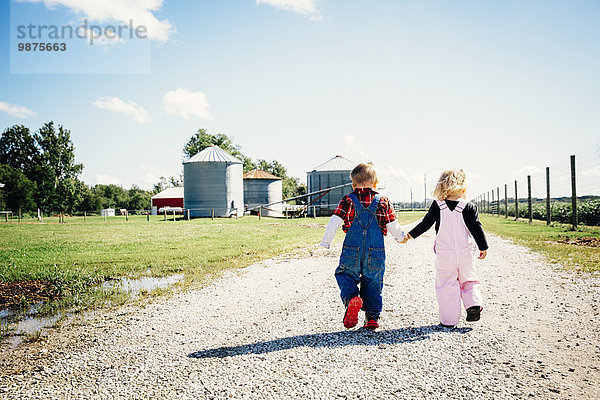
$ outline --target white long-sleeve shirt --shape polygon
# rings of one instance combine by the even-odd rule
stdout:
[[[331,243],[336,233],[340,228],[343,224],[343,219],[336,215],[333,215],[330,220],[326,228],[325,234],[319,246],[326,248],[330,248]],[[405,234],[397,220],[394,220],[386,225],[388,232],[396,241],[400,241],[404,239]]]

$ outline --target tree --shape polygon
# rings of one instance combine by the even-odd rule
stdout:
[[[300,183],[298,178],[290,177],[285,177],[282,182],[282,190],[284,199],[298,196],[302,195],[307,194],[307,189],[306,185]],[[293,201],[294,204],[306,204],[306,198]]]
[[[52,121],[43,125],[33,136],[37,150],[32,157],[30,168],[23,166],[23,173],[29,173],[29,179],[36,182],[37,188],[35,195],[35,199],[38,206],[47,210],[64,210],[75,206],[68,201],[74,201],[75,197],[80,197],[82,184],[74,181],[83,169],[83,164],[75,163],[74,147],[70,137],[70,131],[59,125],[57,130]],[[22,136],[26,134],[22,128],[16,129],[9,130],[9,138],[15,137],[14,131],[18,130]],[[30,144],[30,139],[22,141],[27,149]],[[19,160],[27,160],[27,157],[23,156]]]
[[[89,189],[85,184],[85,183],[78,179],[69,177],[63,180],[57,187],[56,191],[58,200],[56,204],[59,210],[63,210],[68,212],[81,211],[87,211],[83,206]]]
[[[260,158],[257,163],[257,167],[262,170],[270,173],[274,175],[283,179],[287,177],[287,170],[282,164],[275,160],[269,162]]]
[[[88,190],[83,194],[83,198],[81,203],[79,207],[79,211],[94,211],[102,209],[102,201],[100,197],[92,187],[87,187]]]
[[[188,158],[192,157],[208,147],[214,144],[243,162],[243,168],[244,172],[254,169],[256,166],[249,157],[247,157],[241,153],[241,146],[234,143],[233,139],[224,134],[217,134],[215,135],[207,133],[206,129],[200,128],[190,139],[183,148],[183,154]]]
[[[101,208],[127,208],[130,200],[128,191],[122,187],[117,185],[112,184],[106,185],[99,184],[94,186],[93,190],[100,200]]]
[[[0,190],[0,208],[7,209],[16,212],[19,210],[26,211],[30,211],[35,210],[34,194],[36,188],[36,184],[27,178],[23,172],[8,165],[0,165],[0,182],[4,183],[5,187]]]
[[[21,170],[30,180],[32,177],[32,168],[35,160],[39,153],[34,137],[31,133],[28,128],[22,125],[15,125],[5,130],[0,138],[0,164],[7,165],[14,169]]]
[[[129,203],[127,207],[130,210],[146,210],[150,209],[151,201],[151,193],[147,191],[140,189],[137,185],[133,185],[128,191],[129,199]]]
[[[217,134],[215,135],[207,133],[206,129],[200,128],[189,140],[184,147],[183,152],[188,158],[193,156],[210,146],[215,145],[234,156],[240,158],[244,155],[240,152],[241,146],[234,144],[231,138],[224,134]]]

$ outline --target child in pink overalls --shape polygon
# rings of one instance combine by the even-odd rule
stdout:
[[[480,288],[481,284],[476,273],[473,260],[477,245],[479,249],[479,259],[485,259],[488,247],[485,235],[478,217],[477,206],[465,200],[466,186],[466,178],[463,170],[447,170],[442,173],[434,191],[435,200],[424,218],[414,229],[409,232],[404,241],[417,237],[429,229],[435,223],[436,233],[434,251],[436,255],[436,294],[438,302],[441,325],[445,327],[453,327],[458,324],[461,314],[461,300],[467,312],[466,321],[479,321],[483,303]]]

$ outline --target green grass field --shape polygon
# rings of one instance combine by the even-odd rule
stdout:
[[[259,260],[292,253],[317,244],[322,237],[328,218],[315,218],[290,219],[246,217],[238,219],[197,219],[190,221],[164,221],[162,216],[153,216],[148,222],[145,216],[130,216],[127,222],[124,217],[110,217],[105,224],[103,217],[90,217],[84,222],[83,217],[66,217],[66,223],[59,224],[57,218],[46,218],[43,224],[31,221],[18,224],[0,224],[0,282],[49,281],[56,287],[65,306],[79,306],[83,308],[100,304],[108,297],[125,301],[118,293],[108,294],[106,290],[98,291],[98,284],[108,280],[123,277],[164,276],[184,273],[186,285],[202,284],[223,270],[243,267]],[[418,219],[423,213],[401,212],[399,221],[404,224]],[[21,299],[25,305],[28,299]]]
[[[600,271],[600,248],[587,246],[561,243],[567,239],[600,238],[600,228],[582,226],[576,231],[570,230],[570,225],[560,224],[554,224],[548,227],[545,222],[534,220],[530,225],[526,220],[514,221],[514,219],[494,216],[483,214],[480,218],[485,230],[512,240],[546,256],[549,261],[559,263],[566,267],[588,272]]]

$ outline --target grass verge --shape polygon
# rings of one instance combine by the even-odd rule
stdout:
[[[575,231],[570,230],[570,226],[558,223],[548,226],[542,221],[534,221],[530,224],[526,221],[519,221],[484,214],[479,216],[485,230],[515,241],[547,257],[549,261],[559,263],[566,267],[587,272],[600,272],[600,248],[581,245],[562,243],[561,242],[572,239],[577,243],[576,239],[600,237],[600,227],[581,227]]]
[[[261,260],[280,255],[291,254],[319,242],[329,218],[286,219],[247,217],[239,219],[203,219],[175,221],[154,217],[147,221],[145,215],[104,223],[104,218],[68,219],[66,224],[0,224],[0,282],[12,287],[22,286],[23,282],[50,282],[53,295],[39,310],[40,315],[52,314],[67,308],[76,312],[87,309],[124,304],[129,296],[121,290],[99,285],[108,280],[149,276],[159,277],[184,273],[186,285],[197,286],[213,278],[226,269],[240,268]],[[421,218],[423,212],[402,212],[397,215],[401,225]],[[20,308],[26,308],[28,297],[30,303],[35,301],[31,291],[19,293],[15,300]],[[149,293],[142,293],[143,297],[161,295],[169,290],[154,290]],[[10,292],[5,297],[3,308],[10,302]],[[44,297],[39,292],[36,298]]]

